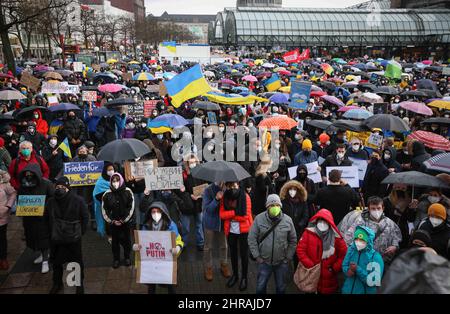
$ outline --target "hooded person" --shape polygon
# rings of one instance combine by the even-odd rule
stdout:
[[[72,153],[74,156],[77,148],[87,139],[86,132],[86,126],[82,120],[77,117],[75,111],[68,111],[66,121],[65,121],[62,129],[63,137],[68,139]]]
[[[104,162],[104,165],[101,176],[100,176],[95,185],[92,193],[94,204],[94,208],[95,218],[97,226],[97,232],[103,237],[106,233],[107,230],[109,234],[109,227],[106,231],[104,220],[102,214],[102,197],[105,192],[109,190],[110,186],[110,180],[112,175],[116,172],[115,168],[113,164],[109,162]]]
[[[338,288],[338,275],[341,271],[344,258],[347,251],[347,246],[340,232],[336,226],[331,212],[326,209],[320,209],[317,214],[310,219],[308,226],[305,230],[297,246],[296,250],[299,261],[305,268],[309,269],[320,263],[321,265],[320,276],[317,288],[317,292],[323,294],[332,294],[337,292]]]
[[[302,184],[302,185],[306,190],[308,194],[308,203],[311,204],[315,197],[317,191],[315,182],[309,178],[308,177],[308,170],[306,166],[304,165],[299,165],[297,168],[296,172],[296,176],[292,179],[295,180]]]
[[[147,125],[148,119],[149,118],[142,118],[138,125],[137,125],[135,129],[135,133],[134,138],[139,139],[137,140],[143,141],[151,138],[151,133]]]
[[[428,211],[429,207],[433,204],[438,203],[444,206],[447,210],[447,217],[450,217],[450,200],[443,192],[440,188],[433,187],[428,190],[420,196],[418,200],[413,200],[409,207],[415,211],[415,216],[414,227],[417,229],[419,225],[422,221],[428,217]],[[439,176],[441,179],[442,177],[440,174]]]
[[[177,259],[180,254],[184,246],[182,239],[176,224],[172,220],[166,205],[162,202],[158,201],[155,201],[148,206],[145,216],[144,221],[145,222],[142,227],[142,230],[153,231],[169,231],[175,234],[176,240],[176,246],[170,249],[170,251]],[[148,284],[148,294],[154,294],[156,289],[156,284]],[[173,285],[160,285],[167,287],[169,294],[175,294],[175,289]],[[136,243],[133,246],[133,251],[140,251],[143,247]]]
[[[358,226],[355,231],[354,236],[354,240],[348,248],[347,253],[342,264],[342,269],[345,279],[342,289],[342,294],[376,294],[378,288],[381,284],[381,280],[384,270],[384,263],[380,254],[373,247],[373,242],[376,234],[369,228],[364,226]]]
[[[50,246],[50,261],[53,265],[53,285],[50,294],[55,294],[63,288],[63,265],[66,263],[75,262],[80,265],[81,277],[81,283],[76,289],[77,294],[84,293],[83,283],[84,271],[82,253],[82,236],[86,231],[89,219],[88,209],[85,200],[72,191],[68,177],[63,176],[57,179],[55,183],[55,195],[49,199],[46,205],[45,217],[47,220],[51,231]],[[67,225],[69,225],[72,229],[68,229]]]
[[[9,270],[9,264],[7,260],[7,228],[9,221],[9,217],[11,213],[11,208],[14,204],[16,199],[17,194],[15,189],[9,184],[10,178],[8,171],[0,170],[0,270]]]
[[[424,161],[428,160],[431,156],[431,155],[426,152],[425,147],[423,143],[416,140],[412,140],[414,141],[409,142],[408,149],[409,153],[412,157],[411,162],[411,170],[425,172],[425,168],[423,164]]]
[[[42,150],[42,156],[46,162],[49,167],[50,172],[49,177],[50,180],[54,181],[57,176],[62,172],[64,166],[64,162],[68,159],[64,157],[64,152],[58,148],[58,139],[56,135],[51,135],[46,144]]]
[[[386,194],[386,185],[380,184],[389,174],[388,170],[381,159],[382,157],[379,151],[373,150],[365,175],[362,188],[362,191],[366,200],[371,196],[375,196],[384,197]]]
[[[48,260],[49,239],[50,237],[48,224],[44,216],[23,216],[23,227],[24,229],[26,246],[34,251],[39,251],[40,255],[35,259],[34,263],[38,264],[42,263],[42,273],[46,273],[49,271]],[[54,195],[54,189],[52,183],[43,177],[39,165],[33,163],[28,165],[20,172],[19,177],[20,187],[17,194],[20,195],[35,195],[44,196],[48,199]]]
[[[6,148],[5,147],[5,142],[3,138],[1,136],[0,139],[0,170],[4,170],[7,171],[9,166],[11,162],[11,158],[10,154]]]
[[[37,133],[36,127],[36,123],[32,121],[29,121],[27,125],[26,131],[20,135],[19,142],[28,141],[32,143],[34,151],[35,151],[39,154],[45,145],[46,139],[45,141],[45,136],[38,132]]]
[[[133,118],[131,117],[127,117],[126,119],[126,123],[125,127],[122,131],[122,138],[126,139],[127,138],[135,138],[136,130],[136,126]]]
[[[112,238],[113,268],[118,268],[120,264],[120,246],[122,246],[124,251],[124,263],[127,267],[131,265],[130,257],[131,249],[130,226],[129,222],[133,216],[134,210],[134,196],[132,191],[125,186],[124,180],[121,174],[116,172],[111,176],[109,189],[102,195],[102,214],[106,223],[110,225]]]
[[[395,172],[397,173],[402,171],[402,169],[401,164],[396,161],[397,153],[396,149],[392,147],[386,147],[382,152],[382,161],[390,173]]]
[[[36,131],[41,134],[45,137],[47,136],[49,129],[49,127],[47,121],[42,118],[42,114],[40,110],[35,110],[33,113],[33,117],[32,121],[36,123]]]
[[[447,217],[446,208],[442,204],[438,203],[434,203],[429,206],[428,211],[428,217],[419,225],[418,229],[427,231],[430,235],[431,239],[431,247],[440,255],[450,260],[450,226],[447,222]]]

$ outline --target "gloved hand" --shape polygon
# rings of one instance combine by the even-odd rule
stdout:
[[[350,277],[354,276],[354,273],[350,268],[347,273],[347,276]]]
[[[357,268],[357,265],[354,263],[350,263],[350,270],[351,268],[352,272],[356,272]]]
[[[132,247],[133,251],[140,251],[142,247],[142,246],[136,243],[132,245],[134,246]]]
[[[181,250],[181,247],[180,246],[176,246],[175,248],[170,249],[170,253],[171,252],[173,256],[177,256]]]

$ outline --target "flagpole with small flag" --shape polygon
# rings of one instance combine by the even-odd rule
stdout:
[[[67,136],[61,143],[61,144],[57,147],[63,151],[65,156],[71,159],[72,159],[72,156],[69,143]]]

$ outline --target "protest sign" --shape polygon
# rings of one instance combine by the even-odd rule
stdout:
[[[77,72],[83,72],[83,63],[81,62],[73,62],[73,68],[74,70],[72,71]]]
[[[325,160],[323,157],[319,156],[318,159],[319,166],[320,165],[322,165]]]
[[[146,188],[151,191],[158,190],[180,189],[183,184],[182,167],[162,167],[160,168],[155,168],[151,170],[145,171],[145,178]]]
[[[368,163],[367,160],[363,160],[349,157],[349,160],[352,161],[353,166],[355,166],[358,168],[359,178],[360,181],[364,180],[365,174],[367,170]]]
[[[128,161],[124,162],[125,179],[128,181],[132,180],[132,178],[139,179],[144,179],[145,177],[146,172],[150,172],[155,168],[157,168],[158,164],[157,159],[152,159],[154,160],[137,161],[133,162]]]
[[[140,121],[144,116],[144,102],[142,101],[137,101],[135,105],[131,106],[128,106],[128,116],[134,118],[135,121]]]
[[[153,85],[148,85],[146,89],[149,93],[159,93],[160,87],[159,85],[151,84]]]
[[[367,146],[371,148],[380,148],[383,142],[383,136],[378,134],[372,133],[369,137],[367,141]]]
[[[152,112],[156,107],[158,102],[158,100],[149,100],[144,102],[144,112],[143,116],[146,118],[148,118],[151,116]]]
[[[48,99],[48,103],[50,107],[55,105],[59,104],[58,97],[56,96],[48,96],[47,99]]]
[[[128,73],[123,73],[122,75],[122,79],[126,82],[132,81],[131,80],[133,75],[131,74],[133,73],[130,73],[126,72]]]
[[[197,186],[193,187],[193,194],[195,197],[199,197],[201,198],[205,189],[208,187],[208,184],[207,183]]]
[[[43,82],[42,85],[42,90],[41,90],[43,94],[59,94],[66,93],[66,91],[68,88],[68,82]]]
[[[63,173],[69,180],[71,186],[86,186],[95,185],[97,181],[100,177],[102,173],[104,162],[102,161],[95,161],[93,162],[76,162],[64,163]]]
[[[77,95],[80,93],[80,87],[77,85],[68,85],[66,89],[65,93]]]
[[[82,101],[92,102],[97,100],[97,92],[95,91],[83,91],[82,94]]]
[[[213,112],[207,112],[208,117],[208,121],[210,125],[216,125],[217,123],[217,118],[215,113]]]
[[[294,80],[291,84],[290,101],[289,108],[306,110],[307,109],[310,97],[311,88],[312,84],[309,82]]]
[[[137,271],[136,282],[142,284],[177,284],[177,260],[170,251],[171,249],[176,247],[176,236],[174,232],[166,231],[138,231],[134,231],[137,244],[141,246],[141,248],[136,254],[135,262]]]
[[[341,179],[347,183],[348,184],[353,188],[358,188],[359,186],[359,174],[358,167],[354,166],[344,166],[340,167],[326,167],[326,174],[328,179],[329,177],[329,173],[333,170],[338,170],[342,171]],[[329,185],[329,180],[328,183]]]
[[[20,83],[28,88],[33,91],[38,91],[39,87],[40,87],[41,81],[37,78],[36,78],[27,72],[22,72]]]
[[[165,74],[161,71],[157,71],[156,73],[155,71],[155,76],[153,76],[157,79],[163,79],[163,74]]]
[[[321,174],[319,173],[321,172],[316,169],[319,167],[318,162],[314,162],[312,163],[305,164],[306,168],[307,167],[308,174],[308,178],[312,180],[313,180],[314,183],[318,183],[322,182]],[[297,170],[298,166],[295,166],[288,168],[289,176],[291,180],[295,178],[297,175]]]
[[[39,216],[37,217],[43,216],[44,212],[45,203],[46,195],[19,195],[18,197],[16,209],[16,216]]]

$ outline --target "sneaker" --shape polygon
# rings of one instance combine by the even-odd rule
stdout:
[[[57,294],[62,290],[63,286],[60,282],[59,284],[53,284],[53,285],[49,293],[50,294]]]
[[[33,263],[36,264],[41,264],[43,261],[43,256],[44,255],[40,254],[39,257],[36,258]]]
[[[221,272],[224,277],[227,278],[231,277],[231,273],[229,269],[228,264],[221,264]]]
[[[112,244],[112,238],[108,237],[108,242],[111,246]]]
[[[42,261],[42,265],[41,272],[43,274],[45,274],[49,272],[49,266],[48,261],[44,261],[43,263]]]
[[[121,263],[117,260],[116,260],[114,261],[113,262],[113,266],[111,266],[115,269],[119,268],[120,264]]]
[[[213,272],[212,267],[206,267],[205,270],[205,279],[208,281],[212,281],[213,279]]]

